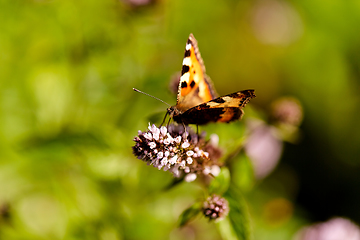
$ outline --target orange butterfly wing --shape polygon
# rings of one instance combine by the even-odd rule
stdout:
[[[182,70],[178,90],[177,103],[176,108],[181,111],[185,111],[195,106],[200,104],[211,100],[217,97],[217,94],[213,87],[212,83],[209,77],[205,73],[205,67],[199,51],[197,42],[192,33],[190,35],[187,41],[182,67]]]

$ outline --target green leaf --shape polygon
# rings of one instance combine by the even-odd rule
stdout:
[[[222,220],[217,222],[216,223],[217,227],[219,232],[222,237],[222,239],[231,240],[238,240],[237,236],[235,233],[234,229],[233,229],[229,218],[227,217]]]
[[[235,185],[231,184],[229,190],[225,193],[224,197],[228,200],[229,204],[230,211],[228,216],[229,222],[238,240],[246,240],[250,239],[250,238],[249,215],[247,205],[244,198],[239,190]]]
[[[251,190],[255,183],[254,172],[253,167],[251,161],[248,156],[246,156],[243,152],[236,157],[232,163],[232,182],[237,186],[243,191],[247,191],[246,192]]]
[[[228,168],[226,167],[222,167],[221,170],[220,174],[213,179],[210,184],[208,189],[210,195],[215,193],[219,195],[221,195],[227,191],[229,187],[230,183],[230,172]]]
[[[196,217],[201,211],[202,207],[202,203],[198,202],[199,203],[196,203],[187,209],[183,211],[179,218],[179,227],[181,227],[188,223],[188,222]]]

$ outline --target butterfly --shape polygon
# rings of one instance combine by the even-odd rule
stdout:
[[[218,96],[209,77],[206,75],[204,63],[201,57],[197,42],[192,33],[190,35],[186,44],[180,80],[178,88],[177,101],[176,105],[168,108],[167,113],[175,122],[187,125],[190,124],[203,125],[212,122],[230,122],[241,118],[244,113],[242,109],[255,95],[254,90],[248,90],[240,91],[219,97]]]

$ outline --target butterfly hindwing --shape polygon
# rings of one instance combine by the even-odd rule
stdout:
[[[251,99],[255,97],[254,90],[245,90],[223,96],[212,100],[189,109],[180,115],[174,117],[175,122],[182,122],[185,124],[193,124],[202,125],[211,122],[230,122],[241,118],[243,114],[243,110],[242,109]]]
[[[178,89],[177,104],[176,106],[179,110],[184,111],[195,106],[200,104],[211,100],[217,97],[217,94],[213,87],[212,83],[209,77],[205,73],[205,67],[201,56],[199,51],[197,41],[191,33],[186,45],[182,67],[181,75]]]

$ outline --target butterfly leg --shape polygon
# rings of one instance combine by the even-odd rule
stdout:
[[[170,124],[171,118],[169,118],[168,122],[166,127],[168,128],[169,124]]]
[[[188,136],[189,135],[187,131],[186,130],[186,126],[183,121],[182,124],[184,128],[185,135]]]
[[[162,122],[159,127],[161,127],[164,123],[168,114],[168,112],[166,112],[165,116]],[[168,127],[169,123],[169,121],[167,125]]]
[[[197,137],[197,142],[199,142],[199,137],[200,139],[199,134],[199,126],[200,125],[196,124],[196,129],[197,129],[196,133]]]

